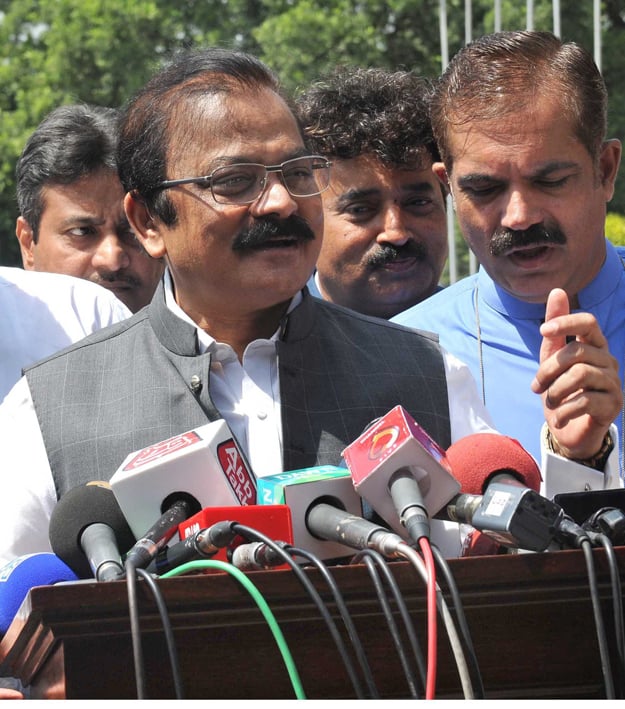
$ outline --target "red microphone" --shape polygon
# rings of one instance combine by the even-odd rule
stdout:
[[[238,524],[260,533],[274,541],[287,544],[293,544],[293,534],[291,512],[287,505],[248,505],[244,506],[212,507],[203,509],[178,525],[178,534],[180,541],[160,550],[147,568],[148,572],[160,575],[190,561],[212,559],[227,562],[238,547],[247,545],[251,541],[232,528]],[[253,556],[270,556],[268,563],[271,567],[290,568],[286,563],[279,564],[280,559],[256,549],[247,551]]]
[[[205,508],[179,525],[178,532],[180,540],[184,542],[198,532],[224,520],[229,520],[258,531],[274,541],[282,542],[292,545],[294,541],[294,536],[291,510],[287,504],[277,504],[273,505],[255,505]],[[230,561],[230,556],[237,547],[247,542],[255,541],[235,533],[227,545],[215,552],[214,558],[223,561]],[[287,564],[283,563],[279,568],[290,568]]]
[[[461,485],[461,492],[446,508],[446,514],[441,517],[461,523],[467,523],[483,534],[470,535],[462,555],[501,553],[500,546],[537,551],[544,551],[552,541],[563,509],[539,494],[542,479],[536,460],[514,439],[497,433],[479,433],[467,436],[452,444],[445,453],[453,474]],[[487,544],[482,535],[487,535],[492,544]]]
[[[500,482],[521,485],[540,493],[542,479],[539,467],[529,452],[515,439],[501,434],[484,432],[465,436],[454,443],[446,450],[446,456],[454,476],[461,484],[461,493],[478,495],[484,494],[490,482]]]

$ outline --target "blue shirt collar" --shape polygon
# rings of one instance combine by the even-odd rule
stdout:
[[[595,277],[578,295],[581,310],[587,311],[596,310],[603,302],[612,298],[624,273],[625,266],[615,248],[610,242],[606,240],[606,256],[603,266]],[[492,280],[483,267],[480,267],[477,277],[480,298],[495,310],[504,315],[508,315],[516,319],[543,320],[545,311],[545,304],[538,303],[528,303],[511,295]]]

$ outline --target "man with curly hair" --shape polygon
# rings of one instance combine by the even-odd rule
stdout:
[[[448,253],[446,229],[445,192],[432,170],[432,164],[440,159],[430,124],[427,104],[428,82],[410,71],[393,71],[377,68],[340,67],[324,79],[313,84],[297,98],[297,109],[309,150],[332,161],[331,185],[322,195],[324,214],[323,244],[309,288],[313,294],[365,314],[388,319],[436,292]]]

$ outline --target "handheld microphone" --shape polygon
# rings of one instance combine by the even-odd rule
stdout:
[[[219,551],[225,549],[235,538],[237,534],[232,528],[232,521],[224,520],[197,531],[176,544],[162,548],[147,567],[148,572],[161,575],[185,563],[196,560],[213,558]]]
[[[340,542],[326,540],[310,532],[306,523],[308,511],[311,507],[320,502],[329,503],[340,509],[358,515],[362,514],[362,507],[360,498],[354,489],[349,471],[336,466],[325,465],[266,476],[258,479],[258,494],[261,504],[280,505],[288,505],[292,516],[294,546],[306,549],[322,560],[342,558],[352,553],[352,549]]]
[[[149,529],[133,546],[126,555],[126,562],[130,563],[136,568],[145,568],[177,532],[179,524],[201,509],[199,503],[193,498],[185,493],[173,493],[162,503],[165,510],[155,523]]]
[[[81,578],[94,578],[98,581],[106,581],[118,579],[124,574],[121,557],[135,542],[135,538],[126,520],[108,483],[102,482],[92,482],[74,488],[61,497],[51,514],[49,532],[51,547],[55,554],[63,561]]]
[[[544,551],[556,537],[563,514],[561,507],[538,494],[541,482],[540,470],[532,456],[514,439],[500,434],[488,433],[478,433],[463,437],[447,449],[447,458],[455,475],[461,483],[462,494],[458,495],[446,508],[447,517],[457,522],[469,524],[505,546],[533,551]]]
[[[483,494],[491,482],[503,483],[527,487],[539,493],[542,480],[540,470],[535,460],[516,439],[497,433],[482,432],[465,436],[454,443],[447,449],[446,454],[451,471],[460,483],[460,492],[475,495]]]
[[[248,505],[256,503],[256,483],[249,467],[225,420],[220,419],[129,454],[111,478],[110,483],[118,503],[136,538],[140,539],[165,510],[164,501],[185,494],[199,503],[198,509],[216,506]]]
[[[380,516],[389,525],[400,535],[417,541],[421,537],[429,537],[429,517],[436,513],[460,491],[460,485],[454,477],[445,452],[410,415],[402,406],[397,406],[372,424],[351,444],[342,453],[351,474],[354,488]]]
[[[53,553],[47,552],[21,556],[8,563],[0,569],[0,635],[6,633],[24,599],[32,587],[50,585],[57,583],[78,580],[78,577],[69,566]]]
[[[396,556],[401,545],[406,545],[405,540],[400,536],[379,525],[323,502],[318,502],[310,507],[306,515],[305,524],[310,533],[319,538],[348,546],[352,549],[360,550],[371,548],[388,557]]]

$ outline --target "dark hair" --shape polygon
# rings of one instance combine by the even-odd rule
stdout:
[[[431,103],[431,114],[434,133],[447,168],[451,171],[453,158],[449,151],[449,127],[484,120],[494,120],[506,114],[517,113],[522,122],[522,112],[531,107],[538,97],[545,95],[558,97],[563,113],[572,115],[578,138],[594,159],[598,159],[607,129],[607,92],[603,78],[590,53],[574,42],[563,42],[552,33],[536,31],[504,31],[483,36],[467,45],[454,56],[443,74],[436,83]]]
[[[188,117],[190,112],[207,95],[232,92],[237,89],[259,90],[266,87],[280,94],[278,79],[268,67],[252,55],[243,52],[221,48],[186,51],[176,56],[169,65],[151,78],[127,104],[122,119],[118,152],[118,162],[120,178],[126,191],[134,191],[146,204],[151,213],[170,225],[176,221],[175,211],[165,192],[157,191],[158,184],[167,178],[167,161],[171,138],[179,126],[181,117],[185,116],[185,126],[189,125]],[[192,144],[193,136],[188,134],[187,139]]]
[[[27,141],[16,165],[16,186],[18,209],[33,231],[33,239],[37,242],[39,226],[44,206],[41,192],[46,185],[67,185],[104,168],[116,172],[116,152],[120,111],[113,108],[84,104],[73,104],[58,107],[47,115]]]
[[[303,129],[308,150],[329,157],[347,159],[370,153],[388,166],[418,165],[427,154],[432,162],[440,159],[431,127],[428,110],[428,93],[431,87],[427,80],[409,71],[392,71],[380,68],[338,67],[329,75],[302,92],[296,100],[296,112]]]

